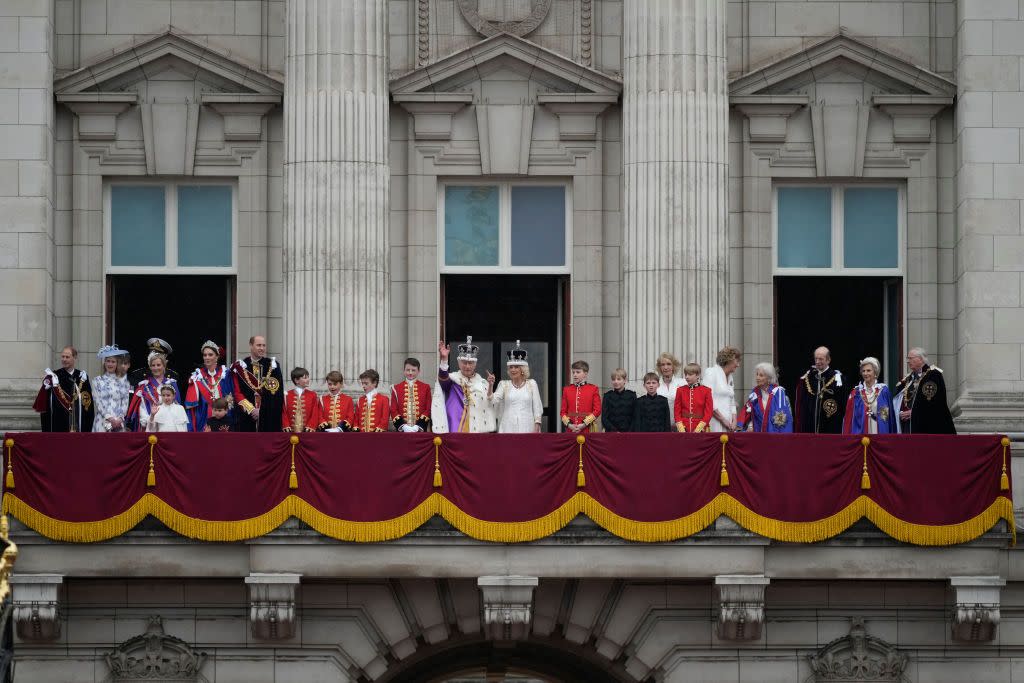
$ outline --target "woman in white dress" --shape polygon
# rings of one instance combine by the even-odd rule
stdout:
[[[530,378],[526,350],[521,347],[518,339],[514,348],[507,353],[507,366],[509,379],[500,381],[490,397],[499,421],[498,433],[541,433],[543,405],[536,381]]]
[[[125,418],[132,389],[124,373],[119,372],[121,358],[128,353],[114,345],[102,346],[97,355],[104,367],[104,375],[92,378],[93,400],[95,411],[93,430],[96,433],[125,431]]]
[[[657,394],[665,397],[669,402],[670,408],[674,403],[676,393],[680,387],[687,386],[685,380],[677,374],[682,364],[680,360],[673,354],[669,352],[663,352],[658,357],[656,361],[656,366],[657,372],[660,378]]]
[[[712,393],[714,408],[710,432],[731,432],[736,430],[737,405],[736,405],[733,375],[736,369],[740,367],[742,354],[740,350],[731,346],[725,346],[718,352],[715,365],[707,369],[703,376],[703,383],[711,389]]]

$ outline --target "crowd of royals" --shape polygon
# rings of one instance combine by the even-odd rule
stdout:
[[[167,366],[172,347],[162,339],[150,338],[146,367],[132,374],[127,351],[106,345],[97,353],[105,372],[91,380],[76,364],[78,352],[71,346],[62,349],[60,369],[47,369],[34,405],[44,431],[345,432],[412,432],[529,433],[542,431],[543,402],[537,382],[530,377],[527,352],[518,341],[506,355],[507,378],[497,382],[492,372],[477,373],[479,347],[469,338],[457,347],[456,368],[450,367],[451,345],[438,343],[439,368],[434,386],[420,380],[421,364],[415,357],[404,360],[404,378],[382,393],[378,371],[369,368],[358,375],[362,393],[355,401],[343,391],[344,377],[337,369],[324,376],[327,391],[321,395],[310,389],[310,372],[299,366],[291,370],[288,389],[276,358],[268,357],[266,340],[260,335],[250,338],[250,355],[226,366],[224,349],[210,340],[201,346],[203,364],[183,382]],[[742,360],[741,350],[726,345],[706,372],[695,361],[684,365],[670,352],[656,358],[657,371],[644,374],[641,395],[627,388],[627,371],[618,368],[611,373],[611,389],[603,394],[588,380],[589,366],[583,359],[571,363],[571,382],[561,393],[560,418],[565,431],[575,433],[603,428],[607,432],[724,432],[888,434],[895,433],[955,433],[941,369],[929,365],[924,349],[912,348],[907,357],[908,373],[891,389],[879,381],[880,362],[870,355],[859,362],[859,381],[852,385],[832,364],[828,347],[815,349],[812,367],[799,378],[792,404],[771,363],[758,363],[754,369],[755,384],[742,406],[735,401],[734,375]]]

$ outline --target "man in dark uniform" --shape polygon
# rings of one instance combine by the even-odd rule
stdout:
[[[893,389],[894,403],[900,420],[900,431],[905,434],[955,434],[956,430],[947,403],[946,389],[941,368],[928,365],[925,351],[918,346],[908,351],[907,362],[910,373],[901,380]]]
[[[165,367],[165,376],[178,381],[179,377],[177,372],[170,368],[170,363],[169,358],[173,351],[171,345],[166,341],[160,338],[154,337],[147,340],[147,352],[143,357],[143,361],[150,351],[159,353],[168,358]],[[150,375],[148,364],[147,365],[131,370],[128,376],[130,386],[134,389],[141,382],[145,381]]]
[[[282,428],[282,411],[284,403],[284,395],[282,373],[275,358],[266,358],[267,346],[264,336],[252,336],[250,340],[250,357],[237,361],[231,367],[233,378],[235,404],[240,408],[241,412],[238,417],[238,431],[280,432]]]
[[[61,367],[55,372],[49,368],[46,369],[42,385],[32,407],[41,415],[41,429],[45,432],[92,432],[94,413],[91,386],[86,372],[75,368],[78,352],[73,346],[66,346],[61,353]]]
[[[842,433],[843,417],[846,401],[846,396],[843,390],[843,380],[840,370],[830,367],[831,359],[829,348],[821,346],[814,351],[814,364],[797,382],[795,397],[795,431],[803,433]]]

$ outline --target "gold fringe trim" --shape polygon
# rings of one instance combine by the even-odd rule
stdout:
[[[293,490],[298,488],[298,481],[295,466],[295,450],[296,446],[299,442],[298,436],[292,435],[289,439],[291,447],[291,460],[288,489]]]
[[[720,487],[724,488],[730,485],[728,473],[726,466],[726,445],[729,439],[728,435],[723,434],[720,436],[720,440],[722,451],[721,463],[720,480]]]
[[[370,522],[354,522],[330,517],[293,494],[269,511],[255,518],[233,521],[210,521],[185,516],[149,492],[126,511],[108,519],[91,522],[66,522],[45,516],[9,492],[3,497],[2,514],[10,514],[50,540],[69,542],[99,542],[124,534],[150,514],[183,536],[206,541],[238,541],[265,535],[293,516],[323,535],[343,541],[374,542],[392,540],[408,534],[438,514],[465,535],[478,540],[502,543],[517,543],[535,540],[554,534],[582,512],[613,535],[630,541],[663,542],[690,536],[709,527],[720,516],[724,514],[749,531],[778,541],[811,543],[837,536],[864,516],[895,540],[918,545],[939,546],[960,544],[982,536],[1000,520],[1008,521],[1016,544],[1012,501],[1001,495],[982,514],[958,524],[934,526],[914,524],[896,518],[866,496],[860,496],[844,509],[825,519],[808,522],[786,522],[760,516],[729,495],[722,492],[695,513],[674,520],[645,522],[620,517],[584,492],[578,492],[554,511],[537,519],[519,522],[497,522],[482,520],[465,513],[436,491],[412,510],[396,518]]]
[[[867,464],[867,453],[870,442],[869,438],[865,436],[860,440],[863,447],[863,464],[861,484],[861,490],[868,490],[871,488],[871,484]]]
[[[158,440],[155,435],[150,435],[147,440],[149,445],[149,469],[147,475],[146,487],[156,487],[156,479],[154,465],[154,449]]]
[[[586,485],[586,480],[583,465],[583,445],[587,439],[581,434],[576,437],[576,439],[579,449],[579,462],[577,476],[577,488],[584,488]]]
[[[8,438],[4,440],[4,444],[7,449],[7,470],[5,478],[5,490],[13,490],[15,487],[15,483],[13,471],[13,453],[14,439]]]
[[[442,438],[436,435],[433,439],[433,443],[435,450],[435,469],[433,475],[433,488],[441,488],[443,484],[442,477],[439,466],[439,449],[442,443]]]
[[[1000,490],[1007,491],[1011,488],[1007,471],[1007,459],[1008,449],[1010,445],[1010,439],[1004,436],[1001,440],[1001,444],[1003,448],[1002,468],[1000,480]]]

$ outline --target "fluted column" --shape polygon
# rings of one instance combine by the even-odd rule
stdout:
[[[340,369],[350,382],[363,370],[373,366],[386,378],[389,340],[389,263],[388,212],[389,208],[387,38],[387,0],[288,0],[285,95],[284,302],[285,364],[306,366],[316,382],[332,369]]]
[[[658,353],[669,350],[685,360],[711,363],[718,348],[727,341],[727,165],[728,97],[726,47],[726,0],[624,0],[624,84],[623,107],[625,193],[623,252],[623,363],[633,379],[652,369]]]

